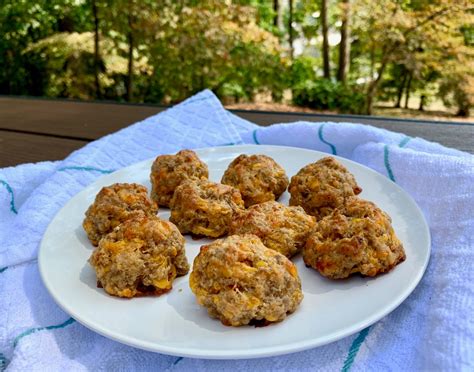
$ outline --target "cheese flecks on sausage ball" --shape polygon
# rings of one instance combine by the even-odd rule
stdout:
[[[230,224],[235,215],[244,210],[244,204],[239,191],[231,186],[216,183],[205,180],[186,180],[176,190],[170,205],[171,209],[170,221],[176,224],[182,233],[189,233],[211,237],[218,237],[227,234]]]
[[[348,200],[344,208],[338,209],[318,222],[315,229],[311,234],[303,250],[303,256],[305,264],[314,268],[324,276],[333,279],[345,278],[355,273],[359,273],[365,276],[374,276],[389,271],[406,258],[403,246],[397,237],[391,224],[391,218],[373,203],[354,197]]]
[[[175,189],[186,179],[208,179],[208,168],[206,164],[202,162],[194,151],[190,150],[183,150],[174,155],[162,155],[157,157],[153,163],[151,170],[150,179],[152,186],[152,190],[151,195],[153,200],[157,202],[159,206],[169,207]]]
[[[149,198],[147,187],[137,184],[117,183],[101,189],[97,195],[94,202],[86,212],[86,216],[83,222],[83,227],[87,234],[89,239],[94,246],[97,246],[101,238],[112,230],[121,223],[130,218],[142,212],[150,216],[156,215],[158,208],[155,202]]]
[[[171,223],[155,216],[149,217],[143,214],[126,221],[109,234],[102,238],[97,249],[93,253],[89,260],[96,273],[98,284],[110,295],[129,298],[137,296],[150,295],[158,295],[171,290],[174,279],[178,276],[185,275],[189,270],[189,265],[185,256],[184,239],[177,228]]]
[[[289,207],[274,201],[270,201],[263,203],[254,205],[233,220],[231,225],[230,234],[253,234],[259,237],[265,246],[275,250],[288,257],[290,257],[300,252],[304,245],[310,232],[315,227],[315,218],[306,214],[302,207],[297,206]]]
[[[287,177],[283,168],[275,162],[272,158],[265,155],[240,155],[231,162],[223,176],[221,182],[239,189],[241,193],[246,207],[256,204],[278,199],[286,189],[289,182]]]
[[[200,252],[194,261],[193,270],[190,276],[190,286],[199,303],[207,309],[210,316],[219,319],[224,325],[239,326],[254,323],[265,324],[282,321],[289,314],[295,311],[303,297],[300,280],[295,265],[283,255],[264,246],[258,237],[251,235],[234,235],[226,238],[217,240],[208,245],[202,246]]]
[[[343,205],[346,199],[359,194],[362,190],[357,184],[353,175],[340,163],[332,157],[326,157],[316,162],[303,167],[296,175],[292,177],[289,188],[289,192],[291,196],[289,204],[302,206],[308,214],[318,217],[323,217],[331,213],[334,209]]]

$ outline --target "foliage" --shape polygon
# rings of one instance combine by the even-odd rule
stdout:
[[[378,89],[387,74],[388,66],[392,63],[406,66],[405,70],[414,76],[415,80],[430,82],[426,80],[425,75],[433,76],[433,72],[439,72],[439,76],[446,75],[443,65],[447,56],[461,52],[465,45],[465,37],[463,37],[462,27],[474,23],[472,2],[468,0],[459,0],[455,2],[448,0],[418,1],[414,2],[406,1],[383,0],[376,2],[369,0],[356,0],[354,6],[356,15],[354,25],[355,33],[359,39],[359,47],[362,51],[361,57],[370,56],[369,64],[370,68],[367,89],[367,108],[370,113],[374,96],[378,93]]]
[[[44,91],[40,93],[49,96],[84,99],[92,99],[94,95],[94,84],[93,33],[88,31],[83,33],[58,33],[30,45],[23,53],[33,69],[36,65],[38,77],[41,81]],[[102,55],[100,80],[103,87],[109,91],[109,95],[114,95],[110,90],[127,72],[127,62],[125,58],[117,54],[113,44],[110,39],[102,38],[101,45]],[[151,69],[146,60],[142,58],[137,63],[140,75],[151,75]]]
[[[77,4],[72,0],[40,0],[36,1],[18,0],[2,2],[0,9],[0,67],[0,93],[15,94],[41,94],[42,90],[38,85],[38,80],[35,75],[36,69],[31,73],[30,69],[31,65],[26,57],[22,52],[28,45],[63,29],[74,23],[81,23],[77,27],[90,27],[87,20],[88,14],[83,4]]]
[[[204,88],[212,89],[220,98],[241,101],[252,100],[261,92],[277,101],[291,92],[295,104],[354,113],[369,112],[374,102],[383,100],[396,103],[401,97],[423,96],[425,102],[439,97],[449,107],[455,107],[459,115],[468,115],[474,100],[474,7],[471,0],[402,0],[350,0],[350,56],[349,71],[345,85],[321,78],[323,73],[320,0],[293,0],[292,27],[295,55],[291,59],[289,51],[289,1],[249,0],[19,0],[3,2],[0,13],[0,94],[18,94],[87,99],[100,98],[141,102],[177,102]],[[330,42],[331,77],[337,75],[339,50],[337,38],[341,31],[344,1],[329,1],[328,17]]]
[[[312,81],[317,79],[317,74],[318,66],[320,66],[320,60],[314,57],[306,56],[300,56],[295,58],[292,64],[291,69],[291,85],[296,87],[299,86],[307,81]]]
[[[211,7],[207,6],[183,7],[180,13],[169,19],[159,30],[156,39],[150,48],[150,52],[154,57],[151,62],[155,69],[154,81],[167,93],[167,100],[173,102],[181,100],[192,94],[205,88],[209,88],[220,94],[230,91],[229,87],[240,97],[250,99],[259,91],[268,90],[279,96],[284,88],[285,61],[281,56],[278,41],[272,34],[259,27],[255,22],[255,16],[251,8],[216,3]],[[180,63],[169,63],[176,60]]]
[[[445,69],[449,71],[450,69],[449,77],[442,77],[440,84],[438,94],[441,98],[447,107],[457,106],[457,115],[462,116],[469,116],[471,108],[474,106],[474,55],[470,54],[467,60],[452,60],[444,65]]]
[[[351,87],[331,80],[323,79],[317,80],[308,80],[295,87],[293,93],[293,102],[298,105],[317,109],[337,111],[348,113],[360,114],[363,110],[365,99],[363,94],[357,91],[356,87]]]

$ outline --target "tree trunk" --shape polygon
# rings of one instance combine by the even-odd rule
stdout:
[[[132,99],[133,95],[133,55],[134,41],[133,28],[132,30],[133,25],[133,21],[130,7],[129,6],[128,19],[128,24],[129,28],[127,37],[129,49],[128,50],[128,70],[127,74],[126,95],[126,99],[129,103]]]
[[[377,78],[375,79],[369,84],[366,96],[366,114],[368,115],[372,115],[373,109],[373,103],[375,96],[377,92],[378,86],[381,80],[387,66],[389,58],[389,54],[386,54],[384,58],[383,58],[377,74]]]
[[[366,114],[368,115],[372,115],[373,109],[373,100],[376,92],[377,86],[377,84],[374,84],[375,80],[369,85],[366,97]]]
[[[408,80],[405,93],[405,104],[404,108],[407,109],[409,108],[409,104],[411,85],[413,76],[413,72],[411,70],[409,73]]]
[[[458,107],[458,112],[457,110],[456,116],[461,117],[468,117],[470,116],[471,106],[469,99],[469,97],[463,92],[457,92],[459,93],[455,94],[455,99],[457,103]]]
[[[289,41],[290,53],[290,57],[292,61],[294,56],[293,40],[294,36],[293,35],[293,24],[292,26],[293,20],[293,0],[289,0],[289,10],[288,29]]]
[[[426,99],[426,97],[423,93],[420,98],[419,111],[424,111],[424,107]]]
[[[327,8],[327,0],[321,0],[321,15],[323,43],[323,63],[324,77],[330,80],[330,69],[329,52],[328,31]]]
[[[367,90],[366,99],[366,114],[372,114],[373,104],[374,98],[378,88],[379,83],[385,70],[388,63],[393,53],[397,51],[402,42],[397,41],[391,46],[384,45],[382,49],[382,59],[381,64],[378,70],[378,74],[377,78],[370,83]],[[441,9],[436,11],[422,21],[419,22],[415,25],[406,30],[403,35],[406,39],[408,35],[424,25],[435,20],[442,15],[448,12],[452,8],[448,5]],[[375,61],[375,55],[371,57],[372,61]]]
[[[339,48],[339,59],[338,74],[337,76],[338,80],[344,83],[346,82],[347,76],[349,70],[350,62],[350,0],[342,0],[343,12],[341,30],[341,40]]]
[[[100,60],[99,37],[99,25],[98,10],[96,0],[92,0],[92,6],[94,22],[94,68],[95,90],[95,98],[101,98],[100,82],[99,78],[100,64]]]
[[[398,88],[397,96],[397,100],[395,105],[394,108],[400,108],[401,106],[401,102],[403,95],[404,89],[405,91],[405,86],[408,74],[407,75],[406,70],[404,67],[403,71],[404,71],[402,80]]]
[[[279,7],[279,0],[273,0],[273,12],[274,10],[273,23],[274,27],[277,28],[279,27],[279,16],[280,12]]]
[[[456,115],[458,117],[470,117],[470,107],[466,105],[466,106],[459,107],[457,112]]]
[[[370,59],[370,79],[372,79],[374,78],[375,66],[375,41],[374,41],[371,36],[371,40]]]
[[[370,80],[374,79],[375,65],[375,44],[374,35],[373,33],[369,33],[370,47]],[[371,17],[369,21],[369,30],[373,28],[375,23],[375,20]]]

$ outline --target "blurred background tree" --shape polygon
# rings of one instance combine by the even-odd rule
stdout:
[[[424,110],[433,102],[440,102],[455,115],[469,116],[474,102],[474,6],[471,0],[181,0],[1,0],[0,12],[0,94],[161,103],[179,102],[194,93],[206,88],[213,90],[226,103],[261,101],[280,102],[322,110],[371,114],[376,106]]]

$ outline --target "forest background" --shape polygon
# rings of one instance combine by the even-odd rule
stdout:
[[[385,114],[403,116],[429,115],[446,118],[470,117],[474,103],[474,6],[471,0],[225,0],[180,0],[0,0],[0,94],[148,103],[173,104],[205,88],[211,89],[229,107],[324,111],[357,114]]]

